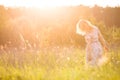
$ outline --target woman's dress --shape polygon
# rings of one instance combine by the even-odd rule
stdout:
[[[103,51],[102,46],[100,42],[100,41],[104,41],[102,36],[98,28],[94,28],[91,32],[85,34],[85,40],[87,44],[86,47],[86,63],[90,64],[91,65],[97,65],[99,61],[99,59],[103,58],[102,57],[102,55]]]

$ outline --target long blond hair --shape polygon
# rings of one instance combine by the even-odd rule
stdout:
[[[80,28],[83,27],[84,25],[90,28],[95,28],[97,27],[93,25],[90,21],[82,19],[81,19],[77,22],[76,27],[76,33],[80,34],[81,35],[85,35],[86,33],[86,31],[84,31]],[[81,25],[83,26],[80,26]],[[86,29],[87,29],[87,28],[86,27]]]

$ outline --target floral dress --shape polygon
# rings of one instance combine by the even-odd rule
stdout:
[[[87,44],[86,49],[86,63],[92,65],[97,65],[99,61],[99,59],[103,58],[102,57],[103,49],[102,50],[102,45],[104,42],[104,38],[103,38],[101,33],[100,32],[98,28],[94,28],[90,33],[86,33],[85,36],[85,40]]]

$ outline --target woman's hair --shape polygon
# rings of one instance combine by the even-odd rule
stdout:
[[[77,22],[77,25],[76,25],[76,33],[80,34],[80,35],[85,35],[88,28],[97,28],[93,24],[91,24],[91,22],[87,20],[81,19]],[[84,28],[86,31],[83,30],[81,28]],[[86,26],[87,26],[87,27]],[[88,28],[87,28],[88,27]]]

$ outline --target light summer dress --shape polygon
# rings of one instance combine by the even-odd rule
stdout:
[[[103,51],[101,42],[102,43],[104,43],[104,39],[102,35],[97,27],[96,27],[89,33],[87,33],[83,36],[85,36],[85,40],[87,44],[86,47],[86,63],[92,65],[97,65],[99,61],[102,57],[103,53],[102,55]]]

